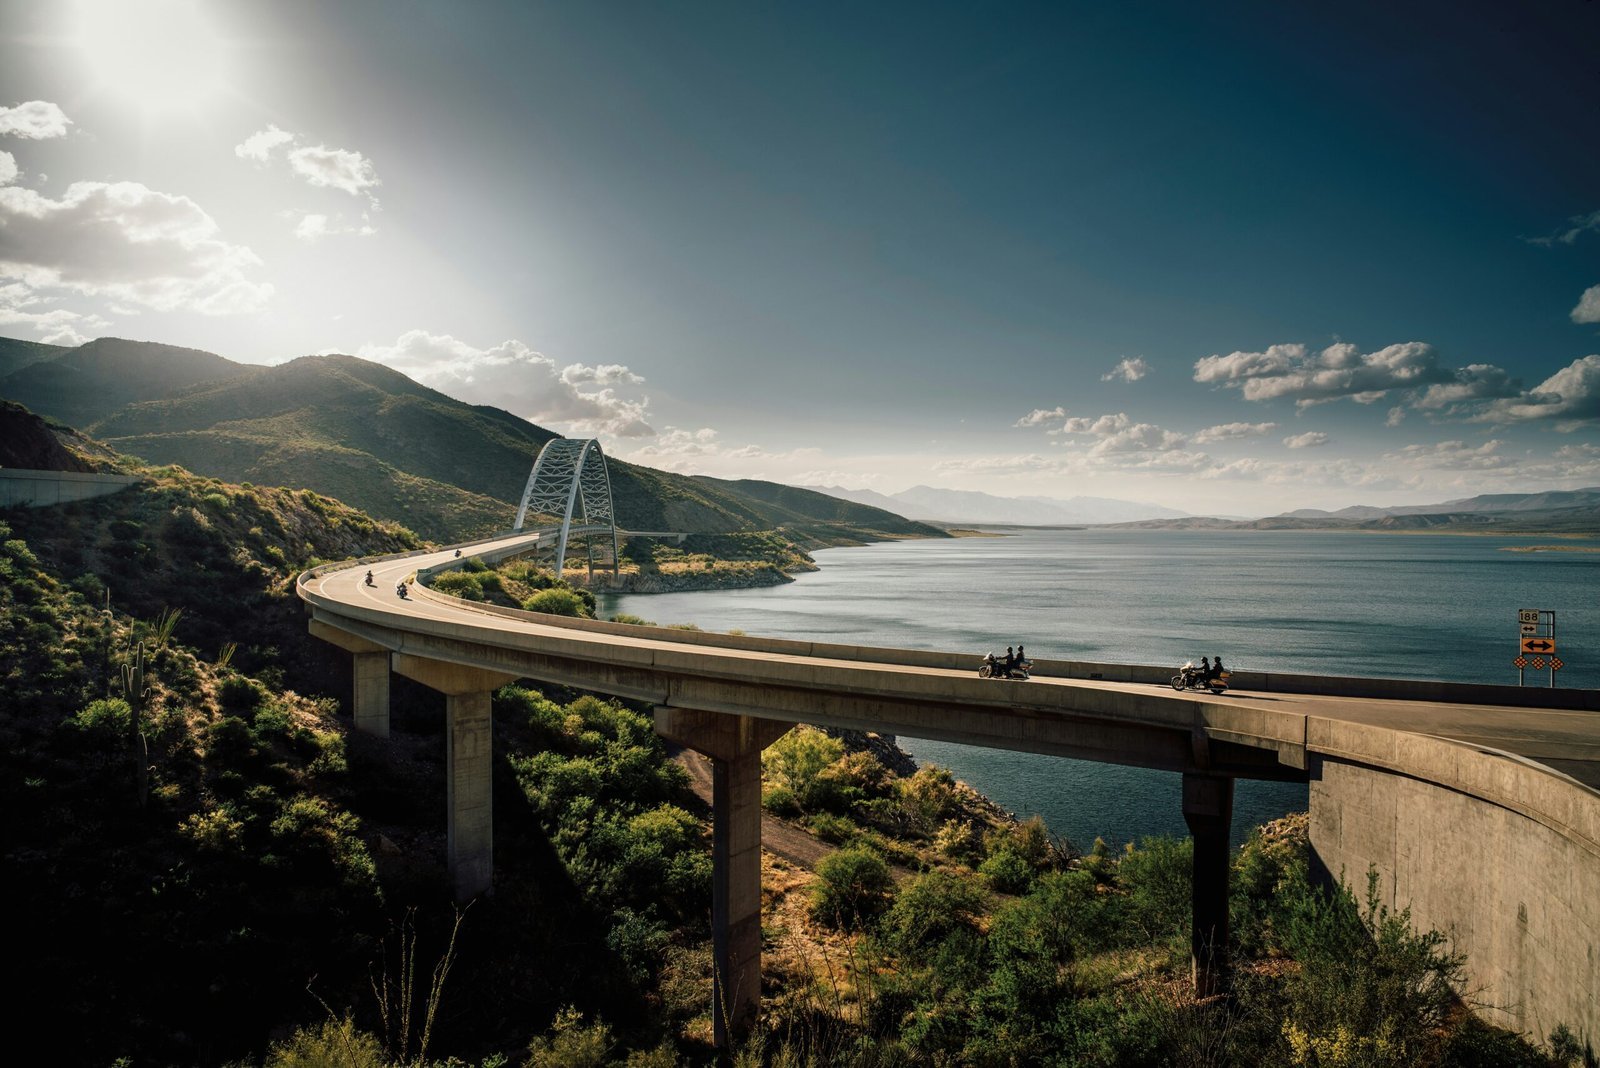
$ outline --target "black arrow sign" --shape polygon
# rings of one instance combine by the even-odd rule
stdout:
[[[1524,648],[1530,651],[1539,653],[1551,651],[1555,648],[1554,642],[1544,639],[1533,639],[1523,641]]]

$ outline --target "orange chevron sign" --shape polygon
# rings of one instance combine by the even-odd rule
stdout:
[[[1553,654],[1557,648],[1555,641],[1551,638],[1539,637],[1522,637],[1521,642],[1521,649],[1522,653]]]

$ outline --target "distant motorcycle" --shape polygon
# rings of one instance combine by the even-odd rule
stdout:
[[[1182,691],[1191,689],[1202,690],[1208,689],[1214,694],[1222,694],[1228,687],[1228,680],[1231,673],[1225,670],[1209,676],[1191,661],[1184,664],[1179,670],[1179,674],[1172,677],[1171,685],[1174,690]]]
[[[408,595],[406,585],[403,581],[397,584],[396,591],[398,597],[402,599],[408,599]]]
[[[376,585],[373,574],[370,570],[365,577],[365,585],[369,587],[375,587]]]
[[[1003,657],[997,657],[992,653],[987,653],[977,671],[980,678],[997,678],[1024,681],[1029,679],[1033,664],[1031,660],[1025,659],[1015,662],[1008,672]]]

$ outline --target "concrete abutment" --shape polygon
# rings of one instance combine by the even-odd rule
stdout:
[[[1191,952],[1194,993],[1198,1000],[1226,992],[1229,979],[1229,885],[1230,863],[1229,838],[1231,825],[1234,782],[1232,777],[1190,773],[1183,774],[1183,815],[1193,838]]]

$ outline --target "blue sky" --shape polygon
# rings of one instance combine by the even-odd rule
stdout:
[[[468,401],[499,404],[565,433],[601,435],[610,453],[677,470],[895,491],[918,482],[1008,494],[1116,496],[1237,514],[1600,483],[1600,126],[1599,4],[1213,5],[186,3],[170,0],[69,4],[0,1],[0,333],[67,342],[108,333],[192,345],[256,363],[336,350],[383,360]]]

